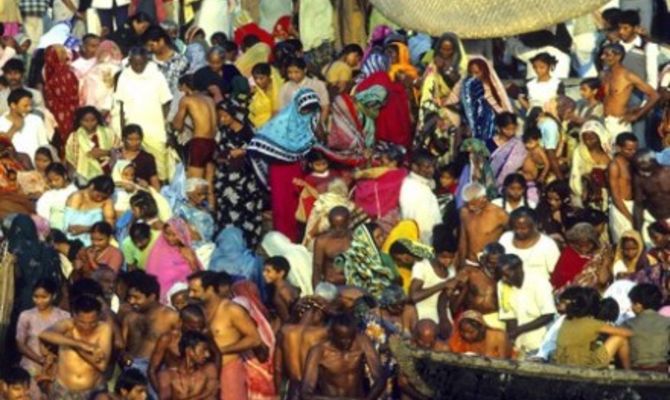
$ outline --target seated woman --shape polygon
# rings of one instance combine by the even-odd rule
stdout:
[[[605,322],[595,318],[599,311],[600,297],[596,290],[584,288],[571,298],[566,305],[566,319],[561,326],[557,337],[555,358],[556,364],[604,369],[609,367],[610,363],[617,357],[624,369],[630,369],[631,365],[628,340],[633,334],[630,330],[609,325]],[[603,343],[599,343],[598,338],[603,334],[609,336]]]
[[[456,353],[480,355],[488,357],[505,359],[510,357],[511,347],[506,335],[504,331],[492,328],[487,326],[481,313],[473,310],[469,310],[462,313],[456,321],[453,331],[448,341],[449,350]]]
[[[16,156],[14,148],[10,140],[5,137],[0,137],[0,219],[8,215],[14,213],[21,213],[30,214],[34,212],[34,207],[29,197],[21,191],[17,180],[18,172],[24,170],[25,168]]]
[[[90,234],[90,230],[93,224],[103,220],[107,222],[112,226],[115,222],[115,216],[111,197],[114,191],[114,184],[112,179],[108,176],[101,175],[92,179],[86,187],[74,193],[67,199],[64,217],[64,230],[70,239],[79,239],[87,246],[91,244]]]
[[[81,270],[83,267],[82,261],[85,257],[84,254],[86,250],[84,245],[79,239],[69,240],[63,232],[57,229],[52,229],[49,236],[49,240],[54,248],[58,253],[61,265],[61,269],[63,276],[68,280],[75,270]]]
[[[106,127],[101,113],[93,107],[87,106],[77,110],[75,117],[75,130],[68,138],[65,147],[65,160],[80,181],[87,182],[94,177],[111,172],[110,156],[111,151],[117,144],[117,139],[112,130]]]
[[[164,304],[168,304],[167,294],[168,290],[177,282],[182,282],[186,281],[187,276],[202,269],[202,267],[192,247],[192,241],[189,228],[186,222],[182,218],[173,217],[168,220],[164,226],[161,234],[154,244],[147,261],[146,272],[158,277],[161,290],[160,293],[160,301]]]
[[[83,274],[87,276],[92,272],[98,269],[99,265],[105,265],[109,267],[117,273],[121,270],[124,260],[123,254],[118,248],[111,245],[111,240],[113,237],[113,229],[111,225],[105,221],[101,221],[94,224],[91,228],[90,232],[92,244],[86,248],[83,269]]]
[[[570,177],[570,187],[573,193],[573,205],[578,206],[590,207],[605,211],[608,206],[606,173],[610,160],[611,147],[606,129],[600,122],[593,120],[586,122],[581,129],[580,141],[572,156],[572,163]]]
[[[613,267],[613,274],[616,279],[627,278],[633,277],[637,272],[643,270],[651,265],[656,264],[657,260],[646,251],[642,237],[637,231],[633,230],[623,232],[616,249]]]
[[[67,200],[77,189],[75,185],[70,182],[66,167],[60,163],[51,163],[46,169],[46,174],[49,190],[45,191],[39,198],[36,205],[37,214],[49,222],[50,228],[62,230],[64,227],[64,221],[65,205]]]
[[[199,178],[190,178],[186,180],[184,191],[186,196],[177,201],[174,210],[174,215],[184,219],[188,224],[192,236],[194,249],[196,252],[200,261],[203,265],[209,265],[215,247],[212,242],[214,238],[215,225],[214,218],[207,207],[206,200],[209,193],[209,184],[205,179]]]
[[[116,161],[123,160],[132,162],[136,168],[136,179],[141,182],[143,181],[155,189],[160,191],[161,185],[157,173],[157,168],[155,160],[153,156],[142,148],[142,144],[144,135],[142,128],[136,124],[127,124],[122,131],[122,148],[113,152],[113,157]]]
[[[561,253],[551,277],[551,283],[555,290],[559,292],[571,284],[599,289],[604,289],[611,279],[611,269],[613,258],[611,249],[609,245],[602,245],[599,239],[599,235],[595,228],[589,223],[581,222],[574,225],[566,234],[567,245]]]
[[[54,155],[50,147],[39,147],[35,153],[34,160],[34,170],[22,171],[18,173],[17,179],[22,192],[32,199],[37,200],[47,189],[47,176],[46,169],[54,160]]]
[[[263,268],[262,259],[249,248],[244,238],[242,230],[230,224],[220,232],[216,238],[216,248],[212,254],[208,269],[217,272],[223,271],[236,278],[240,278],[254,282],[263,292],[265,284],[262,275]]]

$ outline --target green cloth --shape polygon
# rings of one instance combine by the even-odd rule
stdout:
[[[146,266],[147,260],[151,250],[160,235],[160,231],[154,230],[152,228],[149,245],[144,250],[140,250],[133,242],[129,235],[122,242],[121,248],[125,261],[127,265],[136,265],[138,269],[144,270]]]
[[[408,239],[399,239],[398,241],[415,257],[421,259],[426,259],[430,260],[434,258],[434,253],[433,248],[422,243],[418,242]]]

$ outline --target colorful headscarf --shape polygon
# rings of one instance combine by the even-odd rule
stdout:
[[[405,238],[402,238],[397,241],[400,243],[415,257],[421,259],[425,259],[429,260],[434,258],[434,252],[433,248],[418,241],[413,240]]]
[[[357,78],[357,81],[360,82],[366,78],[378,72],[387,72],[389,68],[389,61],[387,56],[380,52],[371,52],[368,56],[363,63],[361,68],[361,72]]]
[[[384,308],[402,303],[406,301],[407,297],[402,287],[393,284],[383,289],[379,299],[379,304],[380,308]]]
[[[103,40],[100,44],[96,52],[96,63],[112,63],[120,65],[124,57],[118,45],[114,41],[108,40]]]
[[[165,222],[175,233],[175,234],[183,246],[188,247],[192,247],[192,240],[190,230],[187,222],[181,218],[177,217],[172,217]]]
[[[75,112],[79,104],[79,83],[75,74],[71,68],[67,59],[62,59],[61,54],[66,51],[61,45],[52,45],[47,48],[45,52],[44,77],[44,95],[46,106],[53,115],[57,123],[57,131],[62,145],[67,142],[67,138],[73,130]]]
[[[635,273],[645,265],[639,265],[640,259],[643,255],[645,247],[640,233],[635,230],[631,229],[623,232],[617,246],[614,259],[614,263],[620,261],[624,263],[627,269],[627,273]],[[636,242],[638,246],[638,251],[634,258],[630,261],[626,262],[623,256],[623,242],[625,239],[632,240]]]
[[[408,47],[403,43],[395,42],[391,45],[396,47],[398,51],[398,62],[390,66],[389,72],[389,76],[392,80],[396,81],[396,75],[401,72],[407,75],[412,79],[418,79],[418,71],[411,63],[410,57],[410,53]]]
[[[232,96],[226,96],[217,106],[220,110],[224,111],[230,115],[234,119],[243,124],[247,124],[248,120],[249,111],[245,104]]]
[[[294,162],[299,160],[310,151],[315,142],[314,130],[319,116],[318,106],[320,97],[312,90],[307,88],[301,88],[296,92],[291,103],[276,116],[261,128],[249,144],[247,150],[250,153],[252,164],[262,183],[267,185],[267,158],[287,162]],[[311,107],[316,110],[307,112]]]

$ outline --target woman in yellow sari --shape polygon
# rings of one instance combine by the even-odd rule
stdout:
[[[85,182],[97,176],[111,173],[110,153],[117,143],[117,139],[111,130],[104,125],[103,118],[100,112],[94,107],[87,106],[77,110],[75,118],[75,125],[76,129],[68,138],[65,148],[65,158],[69,167],[76,172],[77,177]]]
[[[271,119],[280,109],[280,100],[279,96],[280,90],[284,82],[278,70],[271,66],[265,62],[253,65],[251,72],[254,84],[252,90],[252,95],[249,107],[249,118],[255,128],[259,128]]]
[[[418,224],[413,220],[400,220],[389,233],[384,242],[382,248],[382,253],[390,254],[390,250],[393,244],[397,241],[403,239],[409,240],[415,242],[419,242],[419,231]],[[403,288],[406,294],[408,293],[411,280],[411,269],[397,263],[396,264],[397,269],[403,281]]]

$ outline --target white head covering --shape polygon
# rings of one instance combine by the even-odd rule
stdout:
[[[189,290],[188,289],[188,287],[187,283],[183,282],[176,282],[169,290],[166,295],[168,303],[168,306],[174,309],[176,309],[175,308],[171,301],[172,296],[180,292]]]

